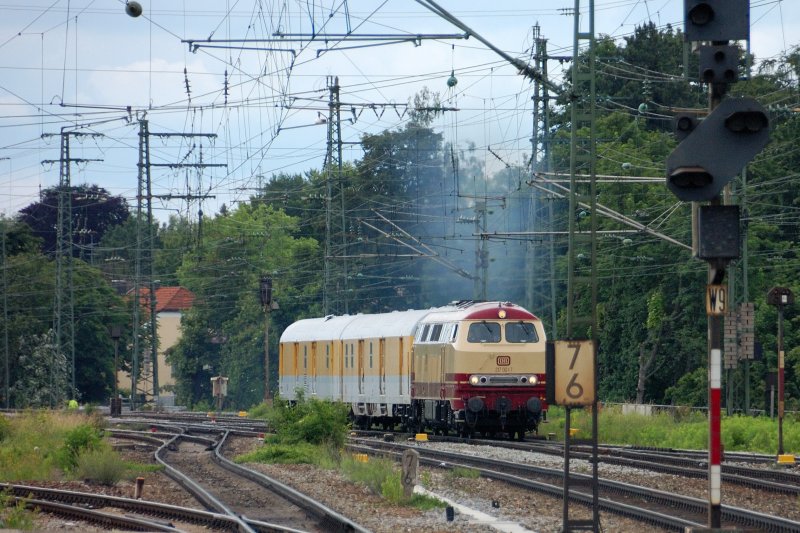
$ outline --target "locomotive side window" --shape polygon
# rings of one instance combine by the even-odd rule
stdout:
[[[534,324],[527,322],[508,322],[505,327],[505,337],[507,342],[512,343],[534,343],[539,341],[538,336]]]
[[[496,343],[500,342],[500,324],[495,322],[487,322],[483,321],[470,324],[469,328],[467,341],[471,343]]]
[[[451,342],[455,342],[457,336],[458,330],[458,324],[453,324],[449,340]]]
[[[425,342],[427,337],[430,326],[427,324],[422,327],[422,328],[421,332],[418,337],[418,342]]]
[[[442,324],[435,324],[432,329],[430,335],[429,342],[437,342],[439,341],[442,329]]]

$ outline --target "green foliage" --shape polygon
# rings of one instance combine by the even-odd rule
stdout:
[[[42,335],[33,334],[19,339],[19,352],[16,371],[18,377],[12,384],[10,388],[10,395],[16,406],[25,408],[54,407],[63,405],[67,398],[67,377],[68,373],[66,356],[56,345],[54,339],[54,333],[52,328]]]
[[[707,404],[707,372],[705,368],[699,367],[695,370],[680,377],[675,385],[666,389],[664,395],[666,399],[675,405],[704,406]]]
[[[120,460],[119,454],[106,446],[95,449],[90,449],[78,456],[76,463],[75,474],[77,478],[110,486],[116,485],[125,475],[128,469],[128,465],[124,462]]]
[[[687,449],[708,449],[708,421],[705,412],[678,408],[674,411],[657,412],[649,416],[640,414],[623,414],[619,406],[601,409],[598,424],[599,442],[608,444]],[[726,451],[745,451],[768,454],[777,453],[777,421],[764,417],[737,416],[723,416],[721,424],[722,442]],[[800,424],[784,422],[784,448],[790,453],[800,453]],[[572,410],[571,428],[577,428],[580,435],[585,437],[591,434],[591,413],[587,410]],[[563,429],[564,425],[563,409],[552,409],[548,415],[549,423]],[[556,438],[564,438],[561,431]]]
[[[217,375],[230,376],[226,407],[247,408],[260,402],[264,395],[265,314],[259,299],[259,278],[265,273],[273,273],[275,294],[281,294],[280,309],[270,313],[270,355],[276,355],[277,338],[285,326],[299,314],[294,306],[295,297],[305,303],[309,294],[318,294],[319,265],[308,263],[308,256],[316,257],[318,244],[311,239],[294,237],[299,231],[299,221],[255,198],[251,203],[243,203],[226,213],[204,222],[202,244],[184,256],[177,274],[181,284],[197,296],[193,308],[182,316],[182,334],[179,342],[167,355],[168,362],[173,365],[178,401],[192,406],[204,399],[211,401],[210,377]],[[277,375],[277,363],[270,365],[272,375]]]
[[[9,437],[11,433],[11,425],[9,421],[5,415],[0,414],[0,442],[1,442]]]
[[[366,486],[373,494],[382,496],[387,501],[394,504],[410,506],[424,510],[444,507],[446,504],[440,500],[426,495],[418,494],[413,494],[410,499],[405,498],[401,477],[402,473],[395,463],[390,459],[371,456],[367,462],[358,461],[351,457],[347,456],[342,458],[340,468],[344,475],[352,481]]]
[[[448,471],[448,476],[454,478],[476,479],[480,477],[480,471],[468,467],[456,466]]]
[[[306,400],[300,393],[296,402],[290,404],[277,397],[274,401],[273,408],[267,412],[267,420],[269,425],[275,433],[279,442],[288,443],[306,442],[314,444],[322,444],[335,448],[340,448],[344,443],[349,427],[348,418],[349,406],[339,403],[321,401],[316,399]]]
[[[382,489],[388,478],[397,475],[399,481],[399,475],[395,470],[395,463],[390,459],[378,457],[369,457],[369,460],[365,462],[359,461],[352,457],[348,456],[344,456],[340,464],[340,468],[343,474],[350,480],[364,485],[375,495],[382,495]]]
[[[64,470],[69,471],[74,470],[78,465],[78,458],[85,452],[97,451],[102,441],[102,431],[94,425],[88,424],[81,424],[76,427],[68,431],[64,437],[64,442],[57,454],[59,464]]]
[[[33,530],[34,524],[34,520],[39,510],[30,511],[27,508],[26,498],[20,498],[12,505],[8,505],[12,498],[8,491],[4,491],[0,493],[0,529],[13,530],[21,530],[26,531]]]
[[[311,464],[326,468],[334,467],[334,461],[331,457],[330,450],[326,447],[305,442],[286,443],[269,441],[264,446],[250,453],[237,457],[235,461],[240,463],[251,462],[286,464]]]
[[[265,402],[262,402],[250,408],[248,412],[248,417],[256,419],[266,419],[271,408],[270,405]]]
[[[3,473],[3,480],[11,482],[16,481],[46,480],[57,479],[63,474],[62,459],[68,455],[64,448],[66,436],[77,427],[87,425],[87,417],[77,413],[38,411],[25,413],[8,419],[8,432],[6,438],[0,441],[0,469]]]

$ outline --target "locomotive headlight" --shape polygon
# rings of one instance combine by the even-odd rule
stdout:
[[[478,385],[479,381],[479,377],[475,375],[471,375],[469,379],[470,384],[474,386],[474,385]]]
[[[528,382],[530,385],[534,385],[538,384],[538,376],[534,375],[533,375],[528,378]]]

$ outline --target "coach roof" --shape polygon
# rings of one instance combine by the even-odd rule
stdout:
[[[301,320],[292,324],[284,330],[279,342],[303,342],[323,340],[413,336],[417,325],[426,315],[443,308],[425,310],[413,310],[387,313],[334,316]]]

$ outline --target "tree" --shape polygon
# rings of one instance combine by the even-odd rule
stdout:
[[[40,335],[34,334],[24,336],[19,339],[19,353],[16,366],[17,372],[10,389],[10,394],[14,405],[18,408],[40,408],[44,407],[57,408],[63,406],[68,397],[68,377],[67,358],[55,341],[53,331],[49,330],[45,333]]]
[[[130,217],[126,200],[122,197],[110,195],[106,190],[96,185],[85,184],[71,187],[63,193],[69,196],[71,204],[70,218],[73,235],[71,239],[73,256],[91,262],[94,246],[99,243],[109,229],[125,222]],[[41,191],[40,200],[20,210],[18,219],[32,228],[34,235],[42,239],[42,251],[47,254],[55,253],[57,246],[57,237],[59,198],[62,192],[58,186]]]
[[[264,319],[259,300],[259,279],[264,274],[272,275],[275,298],[280,303],[280,310],[272,311],[271,346],[277,346],[277,338],[285,326],[306,313],[319,314],[318,299],[321,283],[318,259],[319,249],[315,240],[293,236],[300,231],[298,221],[256,199],[205,222],[203,242],[196,250],[186,255],[178,273],[181,284],[196,295],[194,307],[182,318],[182,338],[168,355],[168,362],[175,366],[177,400],[193,405],[203,400],[211,401],[210,376],[225,375],[230,377],[228,399],[232,405],[247,408],[264,398]],[[278,356],[273,349],[269,351],[275,360]],[[277,373],[276,364],[269,367]]]

